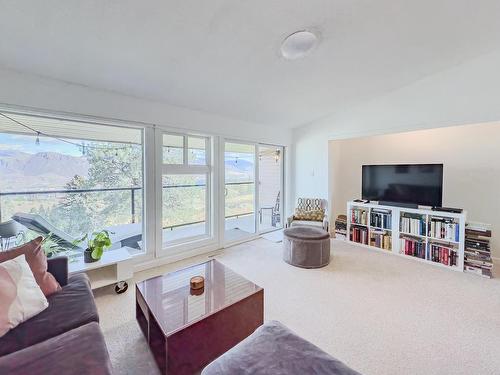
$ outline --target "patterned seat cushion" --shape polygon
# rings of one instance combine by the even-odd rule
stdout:
[[[323,209],[319,209],[309,210],[297,208],[295,211],[294,216],[294,220],[315,221],[323,221],[325,214],[325,210]]]

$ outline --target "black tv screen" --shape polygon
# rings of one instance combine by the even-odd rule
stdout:
[[[443,164],[405,164],[403,165],[364,165],[362,168],[362,198],[366,200],[381,201],[441,207],[442,203]]]

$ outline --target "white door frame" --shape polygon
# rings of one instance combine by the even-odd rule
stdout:
[[[262,230],[260,227],[260,220],[258,220],[258,233],[263,234],[279,230],[284,228],[284,204],[285,200],[284,181],[285,175],[284,177],[285,171],[285,147],[283,146],[271,144],[261,143],[257,143],[257,154],[260,150],[260,147],[275,147],[281,149],[281,155],[280,180],[280,215],[282,227],[278,228],[270,228],[266,230]],[[260,176],[257,176],[258,180],[260,180]],[[260,211],[260,201],[258,205]]]
[[[221,248],[231,246],[239,243],[246,242],[258,238],[262,234],[282,229],[284,226],[284,211],[285,194],[284,190],[285,154],[285,146],[248,141],[244,141],[232,138],[227,138],[219,137],[219,163],[220,168],[219,175],[219,185],[220,187],[218,196],[220,204],[219,207],[219,218],[218,222],[219,226],[219,236]],[[225,236],[225,149],[225,143],[233,143],[250,145],[254,146],[255,153],[254,178],[254,217],[255,233],[250,234],[244,238],[229,242],[226,241]],[[259,196],[260,192],[259,179],[259,171],[260,165],[258,156],[260,147],[279,147],[282,151],[282,157],[280,175],[280,209],[282,228],[273,228],[261,231],[259,217],[260,203]]]

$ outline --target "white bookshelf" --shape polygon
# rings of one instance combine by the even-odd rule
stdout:
[[[419,208],[418,209],[390,206],[381,205],[374,203],[362,203],[350,201],[347,204],[347,233],[346,240],[354,244],[374,250],[395,255],[400,256],[435,266],[445,268],[456,271],[463,272],[464,268],[465,228],[466,220],[466,212],[458,213],[452,213]],[[429,224],[432,218],[451,220],[458,225],[458,241],[454,239],[443,239],[431,237],[429,233]],[[428,249],[431,244],[435,244],[440,246],[454,249],[457,254],[457,266],[451,266],[428,259]],[[401,247],[401,237],[406,238],[414,238],[421,241],[424,245],[425,259],[410,255],[406,255]],[[421,217],[425,223],[425,232],[420,234],[406,233],[401,230],[401,218],[410,216]],[[390,224],[386,229],[382,229],[372,226],[370,218],[372,211],[382,210],[390,212],[392,219]],[[371,235],[375,231],[385,231],[390,238],[391,248],[387,250],[378,247],[372,246],[370,241]],[[351,240],[351,231],[356,226],[367,229],[368,243],[366,244],[356,242]],[[366,211],[366,221],[359,224],[353,223],[352,211],[353,209]]]

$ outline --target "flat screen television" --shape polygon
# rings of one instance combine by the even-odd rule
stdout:
[[[366,200],[387,202],[438,207],[442,206],[443,164],[403,164],[399,165],[362,165],[362,198]]]

